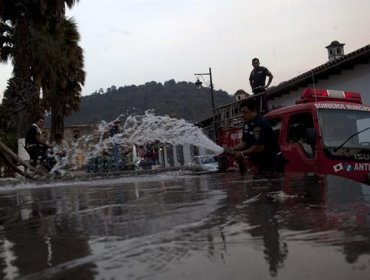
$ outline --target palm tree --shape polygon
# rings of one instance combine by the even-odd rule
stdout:
[[[35,62],[32,69],[36,84],[42,89],[43,97],[43,108],[50,109],[52,118],[51,139],[57,133],[63,133],[64,127],[64,117],[79,109],[81,87],[85,79],[85,73],[83,69],[84,62],[82,49],[78,45],[80,37],[75,22],[71,19],[67,19],[63,18],[54,25],[46,26],[43,32],[46,33],[32,36],[40,39],[33,41],[36,45],[32,47],[41,54],[35,54]]]
[[[80,50],[80,61],[76,64],[80,66],[80,76],[77,80],[68,71],[74,70],[68,64],[69,57],[64,57],[67,53],[65,43],[54,35],[54,32],[63,32],[57,29],[65,24],[65,7],[71,8],[79,0],[0,0],[0,32],[0,57],[2,62],[6,61],[11,57],[13,64],[13,77],[9,80],[7,89],[4,95],[4,102],[12,108],[17,120],[17,137],[23,136],[32,119],[31,117],[41,110],[40,103],[40,89],[42,89],[42,96],[45,100],[44,104],[48,106],[48,100],[54,100],[49,103],[53,115],[64,113],[64,109],[57,110],[56,100],[63,94],[53,98],[59,90],[66,89],[69,82],[77,82],[78,86],[73,87],[77,92],[78,98],[84,79],[82,50]],[[38,40],[50,42],[49,46],[55,46],[55,48],[49,48],[49,53],[42,53],[34,46],[39,46]],[[62,107],[76,109],[76,98],[66,98],[66,103]],[[43,68],[39,75],[35,70]],[[74,45],[78,49],[77,40]],[[59,124],[58,130],[64,126]],[[63,114],[56,119],[63,118]],[[72,100],[74,104],[68,105]],[[77,29],[74,25],[77,36]],[[76,96],[76,91],[72,95]]]
[[[6,63],[10,60],[13,55],[13,47],[14,31],[13,27],[8,24],[8,23],[1,21],[0,22],[0,45],[1,49],[0,54],[0,60],[2,63]]]
[[[11,108],[17,124],[17,137],[23,137],[32,120],[31,116],[33,116],[38,109],[39,97],[32,82],[30,70],[30,45],[29,47],[30,38],[28,30],[31,22],[31,15],[29,11],[29,0],[0,0],[0,17],[2,20],[2,27],[7,30],[3,37],[7,41],[3,41],[0,58],[6,60],[12,57],[13,69],[13,77],[8,82],[8,87],[4,95],[5,99],[3,103],[7,104],[7,108]],[[11,26],[13,28],[12,32],[8,31]]]

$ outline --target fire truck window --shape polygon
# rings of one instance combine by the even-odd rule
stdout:
[[[313,120],[311,114],[312,113],[301,113],[290,116],[288,126],[287,143],[299,143],[308,158],[314,158],[314,147],[313,147],[305,141],[307,140],[306,132],[307,128],[314,128]]]
[[[319,122],[322,134],[324,145],[327,147],[337,147],[346,141],[343,148],[362,148],[368,142],[369,136],[368,131],[366,130],[353,137],[347,140],[348,137],[370,126],[370,113],[365,111],[335,110],[319,110],[318,113]]]
[[[358,131],[364,131],[358,135],[358,141],[360,145],[370,145],[369,143],[370,135],[370,130],[366,129],[369,127],[370,121],[370,117],[366,118],[357,120],[357,125]],[[367,144],[364,144],[365,143]]]

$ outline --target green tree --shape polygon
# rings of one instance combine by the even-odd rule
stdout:
[[[29,29],[32,21],[29,9],[29,0],[0,0],[0,16],[2,20],[2,29],[6,31],[2,35],[1,58],[3,60],[12,59],[13,67],[13,76],[8,82],[8,87],[4,94],[4,103],[10,110],[17,125],[17,136],[23,136],[27,127],[31,124],[31,116],[35,115],[35,111],[39,111],[39,97],[32,82],[30,70],[31,57]],[[13,29],[10,33],[9,28]]]
[[[49,109],[54,116],[52,125],[54,133],[63,129],[63,114],[67,114],[78,108],[79,96],[84,79],[82,50],[77,45],[79,37],[76,26],[72,21],[65,19],[65,7],[71,8],[79,0],[0,0],[0,57],[3,62],[11,59],[13,64],[13,77],[9,80],[7,89],[4,95],[4,103],[11,109],[17,124],[17,136],[22,137],[32,121],[32,117],[45,109]],[[73,53],[80,60],[76,63],[80,67],[77,71],[75,66],[71,66],[71,57],[65,57]],[[40,42],[49,42],[42,49],[48,49],[47,53],[39,51]],[[43,103],[46,107],[42,107],[40,101],[42,95]],[[62,34],[62,37],[58,37],[54,34]],[[67,93],[67,89],[72,89],[71,93]]]
[[[85,78],[85,73],[83,69],[84,62],[82,49],[78,45],[80,37],[75,22],[71,19],[67,19],[63,18],[49,25],[45,25],[43,29],[33,36],[39,39],[34,41],[33,49],[37,50],[32,70],[37,88],[41,88],[43,95],[42,103],[44,108],[50,110],[52,119],[51,136],[54,137],[55,133],[63,133],[64,127],[64,117],[79,109],[80,99],[80,94]]]

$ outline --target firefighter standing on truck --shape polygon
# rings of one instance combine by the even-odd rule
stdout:
[[[266,67],[260,66],[260,63],[258,58],[253,58],[252,61],[253,70],[251,72],[249,79],[253,94],[263,94],[260,98],[259,107],[259,112],[262,113],[266,113],[268,108],[267,107],[266,94],[266,90],[270,85],[273,79],[273,75],[271,73]],[[266,85],[265,86],[266,81],[266,77],[268,77],[268,81]]]

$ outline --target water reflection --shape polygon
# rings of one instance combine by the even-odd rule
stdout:
[[[285,177],[258,178],[231,174],[214,174],[199,176],[175,174],[161,175],[148,177],[112,179],[108,181],[79,182],[45,186],[41,188],[26,186],[0,189],[0,279],[11,279],[17,277],[27,279],[41,279],[50,277],[54,279],[225,279],[245,279],[247,274],[249,279],[296,279],[298,274],[309,278],[341,279],[346,278],[366,279],[370,270],[370,191],[369,186],[335,177],[321,177],[298,174],[289,174]]]
[[[67,209],[58,203],[58,193],[52,188],[40,190],[36,192],[28,190],[17,192],[13,195],[2,195],[0,201],[1,208],[0,212],[2,229],[1,236],[2,241],[11,245],[6,248],[2,247],[1,253],[2,257],[1,260],[5,262],[6,266],[2,273],[0,278],[5,279],[12,279],[17,276],[27,275],[36,271],[41,271],[46,268],[55,266],[69,260],[77,259],[82,256],[89,254],[89,248],[87,244],[88,237],[80,228],[77,219],[65,219],[65,217],[57,215],[62,211]],[[77,273],[89,279],[93,276],[92,269],[95,265],[92,263],[75,268],[73,271],[66,271],[63,277],[71,277]],[[12,256],[12,261],[8,262],[9,256]]]

